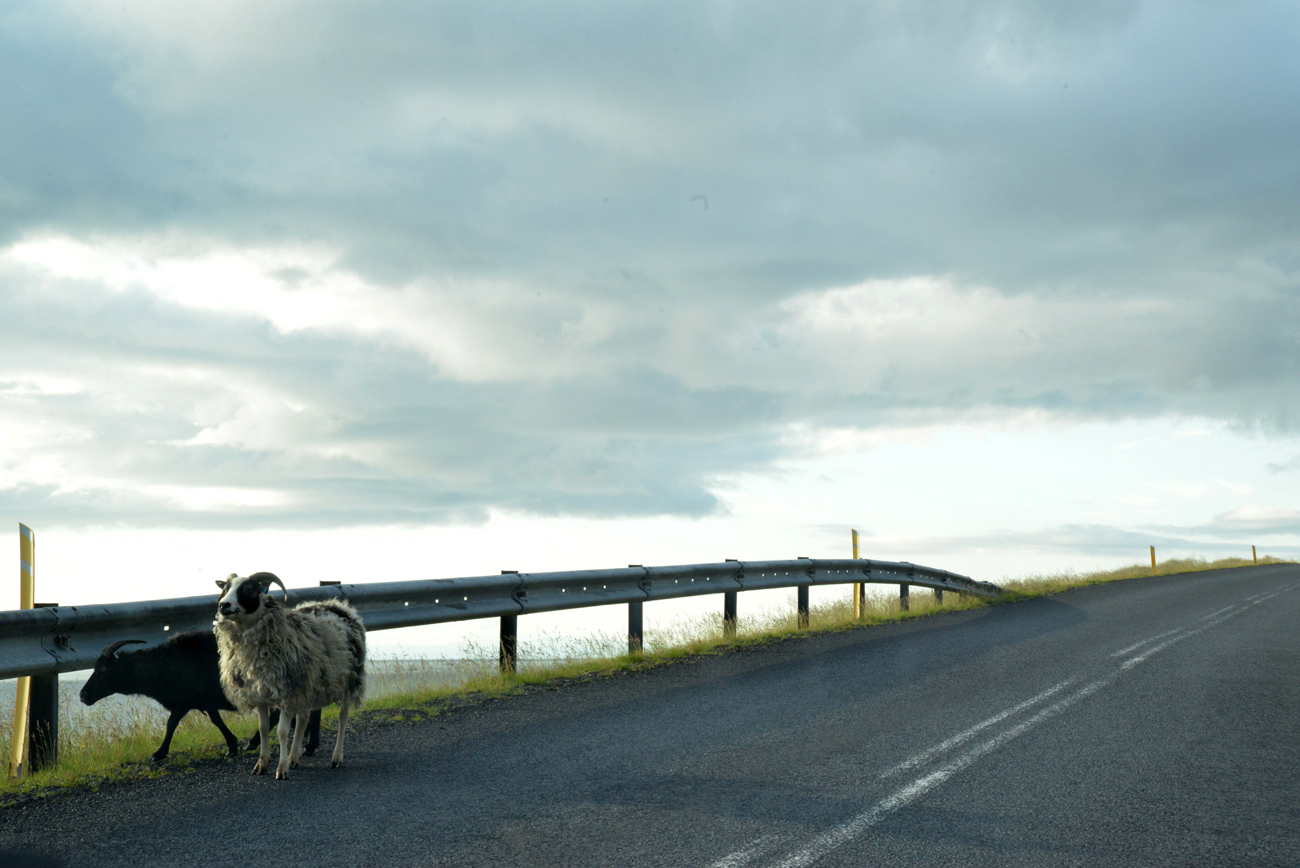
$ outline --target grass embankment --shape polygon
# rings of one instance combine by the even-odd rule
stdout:
[[[720,615],[683,621],[663,630],[647,631],[644,653],[627,655],[625,637],[598,634],[581,641],[552,636],[521,644],[520,672],[514,675],[497,674],[494,649],[468,647],[467,659],[450,665],[444,661],[390,660],[372,670],[371,695],[359,716],[385,720],[413,720],[434,716],[454,702],[520,692],[526,687],[665,665],[686,657],[778,641],[795,635],[848,629],[1047,595],[1082,586],[1152,575],[1148,564],[1103,571],[1026,576],[1003,581],[1007,593],[993,602],[947,594],[941,604],[926,589],[912,588],[909,612],[901,611],[897,593],[869,593],[863,618],[854,619],[847,587],[841,597],[812,607],[809,628],[798,628],[792,594],[789,606],[739,618],[735,639],[725,636]],[[200,760],[217,760],[225,756],[224,744],[207,718],[196,712],[189,714],[175,732],[170,760],[157,766],[147,760],[161,740],[166,715],[152,701],[140,699],[125,711],[97,706],[69,716],[78,700],[74,691],[66,690],[61,702],[59,769],[33,774],[21,780],[0,780],[0,805],[27,800],[67,786],[95,788],[108,781],[187,772]],[[1250,560],[1231,558],[1210,562],[1200,559],[1169,560],[1158,565],[1157,575],[1251,566]],[[243,741],[256,731],[256,717],[225,714],[229,726]],[[0,711],[0,756],[8,758],[13,706]],[[337,720],[337,708],[325,711],[324,728],[332,729]],[[1273,558],[1262,558],[1260,565],[1286,562]]]

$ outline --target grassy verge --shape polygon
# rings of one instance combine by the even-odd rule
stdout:
[[[467,646],[466,659],[449,668],[445,661],[387,660],[371,680],[371,698],[358,716],[387,721],[428,718],[457,703],[520,692],[530,685],[558,684],[669,664],[684,658],[779,641],[799,635],[855,628],[1047,595],[1086,585],[1150,576],[1150,566],[1141,564],[1108,571],[1024,576],[1002,582],[1008,592],[993,602],[947,594],[940,604],[928,590],[913,588],[909,611],[901,612],[896,592],[869,593],[863,618],[854,619],[847,588],[841,598],[813,606],[809,628],[798,628],[792,596],[789,605],[740,618],[734,639],[725,635],[720,614],[678,622],[667,629],[647,632],[643,653],[626,654],[626,637],[596,634],[581,641],[555,636],[523,643],[519,673],[501,676],[495,669],[496,650]],[[75,692],[66,689],[61,704],[59,768],[0,783],[0,806],[29,801],[69,787],[94,789],[110,781],[190,772],[197,762],[224,758],[225,746],[206,716],[191,712],[177,729],[169,761],[157,766],[147,761],[160,742],[166,715],[147,699],[133,703],[127,712],[94,707],[74,716],[68,714],[78,701]],[[1183,559],[1159,563],[1157,575],[1251,566],[1252,561]],[[243,741],[256,731],[255,717],[225,714],[231,729]],[[8,758],[12,707],[0,710],[0,756]],[[337,708],[325,710],[324,725],[328,730],[337,724]],[[1285,562],[1274,558],[1262,558],[1260,565]]]

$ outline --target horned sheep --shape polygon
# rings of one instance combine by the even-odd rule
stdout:
[[[221,718],[220,710],[234,711],[235,707],[224,695],[218,680],[218,657],[215,637],[209,632],[197,631],[177,634],[156,647],[129,653],[119,653],[124,645],[147,644],[141,639],[128,639],[115,642],[104,648],[80,693],[82,703],[89,706],[114,693],[145,695],[160,703],[169,712],[164,739],[151,758],[157,763],[167,757],[175,730],[183,717],[191,710],[199,710],[205,713],[222,734],[230,757],[238,755],[238,741]]]
[[[308,602],[289,609],[286,588],[276,575],[262,571],[243,578],[232,573],[225,582],[217,581],[222,590],[214,629],[220,654],[220,680],[227,697],[242,711],[258,711],[261,740],[259,757],[252,774],[265,774],[269,766],[269,718],[272,707],[281,709],[279,726],[280,756],[275,778],[287,780],[289,769],[297,766],[302,752],[303,725],[296,728],[291,749],[287,745],[290,719],[304,720],[311,710],[337,702],[339,706],[338,733],[331,763],[334,768],[342,764],[348,711],[365,697],[366,630],[354,608],[340,600]],[[285,590],[284,604],[268,594],[271,583]]]
[[[220,711],[237,711],[225,694],[219,681],[219,654],[215,636],[210,630],[178,633],[159,645],[127,653],[121,650],[125,645],[148,644],[142,639],[119,640],[104,648],[80,693],[81,702],[90,707],[111,694],[142,695],[159,702],[169,713],[164,739],[151,758],[159,763],[168,756],[173,735],[182,718],[191,710],[203,711],[219,730],[226,742],[229,757],[238,756],[238,741],[221,718]],[[306,755],[313,755],[319,743],[320,712],[313,710],[307,729]],[[258,746],[259,737],[255,734],[246,747],[250,751]],[[278,724],[279,714],[278,710],[272,714],[271,726]]]

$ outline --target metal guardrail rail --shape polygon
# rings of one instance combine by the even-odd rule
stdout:
[[[502,663],[513,665],[516,618],[521,615],[620,603],[629,604],[629,637],[640,647],[641,607],[644,602],[724,593],[724,618],[735,622],[735,594],[740,591],[798,587],[800,620],[807,624],[807,587],[851,583],[898,583],[905,601],[909,585],[988,597],[1002,593],[998,586],[921,565],[857,559],[803,559],[774,561],[727,561],[722,563],[535,573],[505,573],[495,576],[355,584],[326,584],[319,587],[290,589],[290,603],[343,597],[359,611],[368,631],[495,617],[502,617]],[[180,632],[211,628],[219,595],[208,595],[126,603],[0,611],[0,678],[46,675],[91,668],[104,646],[121,639],[141,639],[153,646]]]

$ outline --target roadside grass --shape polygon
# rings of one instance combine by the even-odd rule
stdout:
[[[1009,592],[999,601],[1008,602],[1029,597],[1046,595],[1078,587],[1121,580],[1146,577],[1153,575],[1149,564],[1135,564],[1121,568],[1079,574],[1071,571],[1042,575],[1032,575],[1005,580],[1000,584]],[[1294,562],[1265,555],[1256,562],[1243,558],[1226,558],[1210,561],[1200,558],[1171,559],[1158,563],[1154,575],[1171,575],[1214,570],[1288,563]]]
[[[779,642],[810,634],[851,629],[1044,596],[1089,585],[1151,576],[1150,565],[1137,564],[1116,569],[1081,573],[1071,571],[1004,579],[1005,595],[989,601],[947,593],[940,603],[928,589],[912,587],[909,611],[901,611],[898,593],[878,591],[870,584],[863,617],[854,619],[849,592],[811,607],[809,628],[798,627],[792,588],[787,605],[740,616],[733,639],[726,634],[720,613],[678,621],[664,628],[646,631],[643,651],[629,655],[625,637],[597,632],[579,640],[553,635],[522,641],[517,674],[498,673],[495,649],[467,644],[463,659],[455,661],[389,658],[372,661],[369,698],[356,716],[383,722],[426,719],[458,704],[468,704],[545,685],[556,687],[626,671],[669,665],[686,658]],[[80,708],[75,688],[61,690],[59,768],[0,782],[0,807],[41,798],[69,787],[95,789],[110,781],[192,772],[195,762],[224,759],[226,746],[206,716],[193,711],[178,726],[167,762],[155,764],[148,759],[161,740],[167,714],[152,701],[136,697],[128,706]],[[1250,559],[1229,558],[1220,560],[1180,559],[1158,563],[1157,576],[1250,566]],[[224,713],[227,724],[243,743],[257,730],[256,716]],[[13,704],[0,708],[0,756],[9,757]],[[337,706],[323,713],[323,730],[337,728]],[[1263,557],[1258,565],[1289,563],[1281,559]]]

